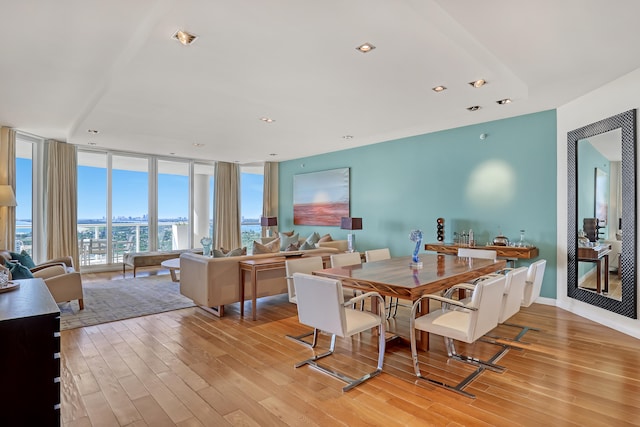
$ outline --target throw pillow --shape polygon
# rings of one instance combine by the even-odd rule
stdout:
[[[29,269],[33,268],[36,266],[29,254],[25,251],[24,250],[19,253],[10,252],[11,258],[12,260],[16,260],[17,261],[21,264]]]
[[[327,234],[323,236],[317,241],[320,242],[328,242],[333,240],[330,234]]]
[[[313,232],[306,240],[305,242],[312,246],[320,240],[321,236],[317,232]]]
[[[285,251],[289,252],[294,251],[298,251],[300,246],[299,242],[295,242],[297,243],[293,243],[289,244],[285,250]]]
[[[212,252],[214,258],[230,257],[246,255],[247,248],[245,247],[241,247],[243,248],[239,248],[232,250],[227,251],[223,248],[219,249],[213,249]]]
[[[5,261],[4,265],[8,268],[11,274],[13,280],[17,280],[34,278],[34,277],[30,270],[26,267],[17,262],[13,263]]]
[[[304,242],[303,242],[299,249],[300,250],[305,250],[314,249],[315,247],[315,245],[310,244],[306,241]]]
[[[259,254],[272,253],[278,253],[280,250],[280,239],[278,238],[264,245],[255,241],[253,243],[253,255]]]
[[[286,236],[281,233],[280,238],[280,250],[286,250],[287,247],[291,244],[297,244],[299,240],[299,234],[297,233],[291,236]]]

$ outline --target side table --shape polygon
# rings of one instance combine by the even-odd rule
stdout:
[[[240,316],[244,318],[245,286],[245,272],[249,272],[251,275],[252,289],[252,319],[256,321],[256,308],[257,284],[258,272],[279,269],[285,269],[285,257],[275,257],[273,258],[264,258],[242,261],[239,262],[239,268],[240,278],[239,282],[240,290]]]

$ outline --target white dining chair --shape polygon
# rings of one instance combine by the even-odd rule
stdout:
[[[462,257],[477,258],[497,260],[497,251],[493,250],[482,249],[464,248],[458,248],[457,256]]]
[[[309,257],[291,258],[285,261],[285,267],[289,301],[292,303],[297,304],[297,297],[295,293],[295,288],[293,280],[293,275],[296,273],[303,273],[310,274],[314,271],[323,269],[323,262],[322,257],[316,256]],[[286,335],[287,338],[299,343],[314,348],[317,343],[317,331],[315,328],[313,331],[294,336],[292,335]],[[311,343],[303,339],[310,336],[313,336]]]
[[[462,288],[474,291],[467,302],[452,299],[433,294],[424,295],[414,302],[410,319],[410,334],[412,358],[416,376],[421,379],[433,384],[461,394],[468,397],[475,398],[473,394],[467,392],[463,389],[480,375],[486,368],[497,372],[503,372],[505,368],[495,364],[496,358],[484,361],[474,357],[459,354],[456,350],[454,340],[472,343],[479,339],[498,325],[502,296],[505,286],[505,275],[496,275],[488,277],[474,285],[464,283],[456,285],[452,288]],[[420,370],[417,350],[416,335],[417,330],[423,331],[443,336],[449,358],[474,365],[477,369],[456,385],[451,385],[423,376]],[[432,299],[442,303],[441,308],[417,318],[416,315],[419,305],[423,299]]]
[[[334,254],[330,256],[330,264],[332,268],[348,266],[361,264],[362,262],[361,256],[359,252],[352,252],[350,253],[346,253]],[[349,299],[360,294],[361,292],[354,290],[344,289],[345,298]],[[361,310],[364,306],[364,299],[361,302]]]
[[[546,266],[546,260],[542,259],[533,263],[528,267],[526,280],[523,293],[523,297],[521,301],[521,307],[529,307],[540,295],[543,278]],[[520,332],[512,341],[528,344],[527,342],[521,341],[522,337],[530,330],[539,331],[539,329],[533,327],[509,323],[505,322],[504,325],[520,328],[522,329]]]
[[[389,248],[383,248],[379,249],[369,250],[365,251],[365,260],[367,263],[372,262],[389,259],[391,258],[390,252]],[[398,298],[394,297],[390,297],[389,306],[385,306],[387,320],[392,317],[396,318],[399,302]]]
[[[297,300],[297,305],[299,322],[318,330],[331,334],[330,349],[322,354],[316,354],[312,357],[295,364],[296,369],[306,365],[330,375],[347,383],[343,390],[347,391],[367,380],[379,375],[382,371],[383,366],[386,340],[385,335],[385,318],[368,311],[359,311],[348,307],[368,298],[372,299],[371,303],[372,307],[377,303],[381,314],[384,309],[384,302],[381,296],[376,292],[364,293],[345,302],[342,285],[339,280],[299,273],[294,273],[293,278]],[[378,328],[378,359],[376,369],[358,378],[352,378],[344,374],[317,363],[319,359],[332,355],[335,351],[336,336],[347,338],[374,328]]]

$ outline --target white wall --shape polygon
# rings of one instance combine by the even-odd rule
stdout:
[[[640,104],[640,68],[557,109],[557,181],[558,185],[557,194],[557,231],[558,256],[557,263],[557,306],[632,336],[640,339],[640,320],[628,318],[588,304],[567,297],[567,166],[567,132],[626,111],[639,108]]]

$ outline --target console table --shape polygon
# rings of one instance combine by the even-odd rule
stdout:
[[[611,246],[607,244],[603,244],[593,247],[578,247],[578,262],[590,262],[596,264],[596,272],[597,276],[596,281],[596,292],[601,294],[602,261],[604,261],[604,292],[608,294],[609,275],[608,268],[609,260],[609,255],[611,251]]]
[[[536,258],[539,254],[538,247],[525,247],[503,246],[494,245],[482,246],[473,246],[450,243],[427,243],[424,250],[447,254],[457,255],[458,248],[485,249],[486,250],[495,250],[498,257],[509,259],[527,259]]]
[[[256,321],[256,316],[257,282],[258,272],[262,271],[275,270],[279,269],[284,270],[285,268],[285,257],[275,257],[273,258],[263,258],[247,260],[239,262],[240,276],[240,318],[244,317],[245,285],[245,271],[251,273],[252,291],[252,319]]]
[[[19,288],[6,292],[0,293],[0,340],[2,347],[0,354],[0,375],[2,386],[2,394],[0,400],[0,425],[5,426],[22,425],[45,426],[57,426],[61,425],[60,414],[60,314],[59,309],[44,282],[39,278],[13,281],[20,284]]]

